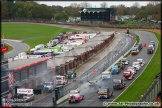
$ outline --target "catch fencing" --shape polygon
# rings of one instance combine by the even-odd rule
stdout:
[[[154,81],[147,91],[144,93],[144,96],[143,94],[139,100],[139,102],[153,102],[153,101],[157,96],[157,95],[161,90],[161,72],[156,79]]]

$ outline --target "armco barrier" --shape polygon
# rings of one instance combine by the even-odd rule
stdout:
[[[161,92],[161,72],[156,79],[154,81],[147,91],[144,93],[144,96],[143,94],[139,100],[139,102],[153,102],[153,100],[157,97],[159,92]],[[161,96],[160,94],[159,96]]]

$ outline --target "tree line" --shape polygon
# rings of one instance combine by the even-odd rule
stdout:
[[[36,2],[32,1],[26,1],[20,2],[22,1],[18,1],[8,0],[10,1],[5,1],[1,2],[1,17],[2,19],[19,18],[36,18],[49,19],[62,20],[66,20],[70,17],[77,18],[75,17],[80,17],[80,13],[79,12],[81,8],[96,8],[96,6],[92,6],[91,4],[87,2],[83,2],[79,4],[75,3],[73,3],[68,6],[64,7],[56,5],[50,6],[44,5],[46,4],[40,4]],[[123,15],[133,15],[137,16],[133,19],[139,20],[143,18],[145,18],[145,19],[149,16],[151,16],[151,19],[156,20],[161,20],[161,2],[157,1],[151,1],[145,6],[139,6],[141,5],[137,2],[135,3],[130,7],[128,7],[122,4],[120,5],[113,5],[109,6],[109,8],[115,8],[116,12],[116,16],[120,17]],[[108,3],[104,2],[100,4],[100,8],[108,8]]]

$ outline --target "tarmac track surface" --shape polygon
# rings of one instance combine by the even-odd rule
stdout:
[[[72,103],[70,104],[67,102],[60,106],[63,107],[80,107],[78,106],[87,107],[104,107],[103,104],[103,102],[111,102],[127,88],[133,81],[136,77],[140,75],[140,74],[144,69],[147,65],[153,55],[154,54],[147,54],[147,48],[145,47],[138,53],[139,54],[134,56],[130,55],[128,58],[129,62],[129,64],[130,65],[126,65],[125,69],[129,66],[131,66],[134,61],[136,61],[136,59],[140,58],[144,59],[144,60],[146,64],[138,71],[137,70],[137,74],[136,74],[134,79],[132,80],[128,80],[124,81],[126,82],[126,87],[124,89],[120,90],[115,90],[111,89],[112,92],[113,90],[113,97],[112,97],[109,99],[98,99],[98,93],[97,95],[98,86],[95,90],[95,88],[91,88],[87,86],[82,92],[81,90],[81,94],[85,96],[84,100],[83,100],[78,103]],[[142,43],[146,42],[147,46],[148,45],[150,41],[155,41],[156,45],[156,49],[157,48],[157,44],[158,42],[156,38],[153,33],[142,31],[136,31],[136,34],[140,36],[140,43]],[[108,82],[103,82],[100,77],[100,79],[98,79],[97,84],[101,86],[101,88],[102,88],[106,87],[105,88],[109,87],[112,88],[112,84],[110,79]],[[113,78],[117,78],[121,79],[122,77],[122,72],[118,73],[120,74],[114,75],[113,74]]]
[[[28,50],[29,47],[27,47],[29,46],[23,43],[12,40],[7,40],[7,39],[3,41],[7,44],[8,44],[13,47],[13,48],[14,49],[9,52],[5,54],[5,58],[10,58],[16,56],[20,53],[25,51]]]

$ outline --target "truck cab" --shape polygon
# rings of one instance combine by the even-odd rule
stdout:
[[[119,70],[118,65],[115,65],[111,67],[112,72],[110,73],[114,74],[118,74],[120,72],[120,68]]]
[[[129,63],[129,60],[126,58],[122,58],[121,61],[122,62],[126,65],[130,64]]]
[[[116,90],[123,89],[126,85],[126,84],[123,79],[113,79],[113,84],[114,82],[113,89]]]
[[[154,41],[150,41],[150,44],[154,46],[155,49],[155,42]]]
[[[64,85],[68,83],[68,82],[65,77],[66,76],[56,76],[56,85]]]
[[[140,66],[144,66],[145,64],[144,60],[142,59],[137,59],[137,62],[141,63],[140,64]]]
[[[153,51],[155,50],[154,46],[151,44],[150,43],[148,47],[151,47]]]
[[[136,68],[136,70],[140,70],[141,66],[139,62],[134,62],[133,61],[132,66]]]
[[[124,70],[123,75],[124,78],[127,79],[133,79],[134,77],[134,76],[131,70],[127,69],[129,70]]]
[[[118,67],[121,71],[122,70],[126,67],[125,66],[123,62],[119,62],[115,65],[118,65]]]
[[[132,70],[130,71],[134,74],[133,75],[137,73],[136,68],[132,66],[130,66],[129,65],[128,70]]]
[[[133,55],[137,55],[139,51],[137,47],[133,47],[131,50],[131,54]]]
[[[102,80],[108,79],[111,78],[111,72],[106,70],[107,71],[102,72],[101,74]]]
[[[152,47],[148,47],[147,49],[147,53],[150,54],[152,54],[154,51]]]
[[[75,70],[68,70],[66,75],[65,75],[67,79],[72,79],[76,77],[76,74]]]
[[[113,96],[113,92],[110,92],[109,88],[100,88],[98,91],[98,98],[101,99],[108,99]]]
[[[54,84],[51,82],[44,82],[43,87],[43,92],[52,92],[54,89]]]
[[[72,90],[69,92],[69,96],[68,99],[69,103],[74,102],[78,102],[84,99],[84,95],[80,95],[80,91],[78,90]]]

